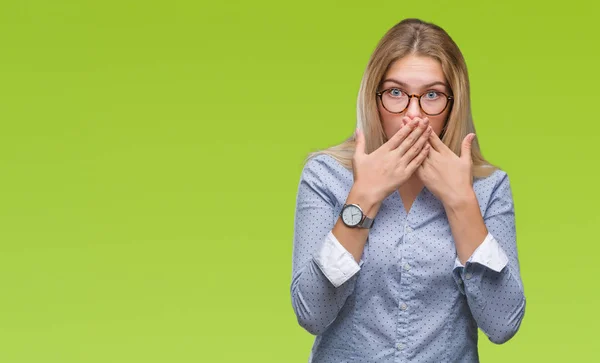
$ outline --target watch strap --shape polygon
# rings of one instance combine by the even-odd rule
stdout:
[[[357,227],[362,228],[369,229],[373,226],[374,222],[374,219],[372,219],[363,214],[363,219],[357,226]]]

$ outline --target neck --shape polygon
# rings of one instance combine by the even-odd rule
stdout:
[[[422,189],[424,185],[421,179],[418,177],[417,173],[413,173],[413,175],[402,184],[399,189],[401,191],[413,191],[415,190],[419,191]]]

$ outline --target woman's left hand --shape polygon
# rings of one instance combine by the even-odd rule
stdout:
[[[429,139],[429,143],[431,146],[429,153],[425,160],[417,170],[417,174],[424,184],[446,207],[454,203],[458,203],[473,194],[472,181],[472,168],[471,147],[475,134],[471,133],[464,138],[461,147],[461,153],[460,158],[442,142],[435,132],[431,132]]]

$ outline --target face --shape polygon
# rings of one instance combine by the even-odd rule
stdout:
[[[410,55],[395,61],[384,76],[378,91],[382,91],[391,88],[395,89],[386,97],[399,97],[403,94],[422,94],[422,103],[431,102],[437,97],[444,97],[439,91],[451,96],[451,91],[446,81],[440,62],[433,58],[420,56]],[[384,108],[378,96],[377,101],[379,113],[385,133],[389,140],[401,127],[405,123],[414,118],[428,118],[431,126],[436,134],[440,135],[451,108],[450,102],[441,114],[433,116],[428,115],[422,110],[416,97],[411,98],[407,107],[403,112],[398,114],[392,113]],[[432,111],[425,109],[430,113]]]

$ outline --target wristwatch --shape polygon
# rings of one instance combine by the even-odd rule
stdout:
[[[343,223],[347,226],[351,228],[364,228],[368,229],[373,226],[374,220],[366,216],[358,204],[345,204],[342,209],[340,213]]]

